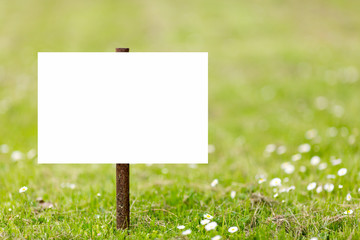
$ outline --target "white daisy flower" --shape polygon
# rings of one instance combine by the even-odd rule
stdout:
[[[317,136],[317,132],[318,133],[316,129],[311,129],[307,131],[306,130],[305,137],[305,138],[310,139],[308,140],[313,139]]]
[[[242,145],[246,142],[246,141],[245,137],[241,136],[240,136],[235,139],[235,143],[241,146]]]
[[[308,140],[313,139],[317,136],[318,132],[316,129],[312,129],[308,130],[305,134],[305,136]]]
[[[19,193],[23,193],[27,191],[29,189],[25,186],[24,186],[19,189]]]
[[[29,159],[33,159],[36,155],[36,150],[34,149],[33,149],[29,150],[29,152],[27,154],[27,158]]]
[[[187,235],[191,234],[191,230],[189,229],[184,231],[183,230],[182,235]]]
[[[217,223],[215,222],[211,222],[209,223],[205,226],[205,229],[208,231],[215,229],[217,227]]]
[[[336,137],[338,133],[338,132],[337,128],[333,127],[331,127],[327,129],[327,135],[330,137]]]
[[[351,145],[355,144],[356,140],[356,136],[352,135],[350,135],[348,139],[348,143]]]
[[[318,238],[317,237],[313,237],[309,240],[318,240]]]
[[[319,156],[313,156],[310,161],[311,165],[313,165],[314,166],[319,164],[321,159],[320,158]]]
[[[322,186],[318,186],[316,189],[317,194],[318,193],[321,193],[323,191],[323,187]]]
[[[311,150],[311,146],[309,144],[305,143],[306,144],[302,144],[298,147],[298,151],[301,153],[305,153],[310,151]]]
[[[23,153],[19,151],[14,151],[13,153],[12,151],[11,158],[13,161],[18,161],[23,159],[24,157]]]
[[[320,143],[322,140],[321,136],[318,136],[312,140],[314,141],[312,142],[316,143]],[[318,145],[316,148],[317,150],[316,151],[320,150],[319,149]]]
[[[267,181],[266,180],[265,178],[264,178],[259,178],[258,183],[260,184]]]
[[[282,168],[280,169],[284,169],[283,170],[289,166],[291,164],[289,162],[286,162],[282,163],[280,167]]]
[[[295,169],[294,165],[293,165],[289,163],[287,163],[285,167],[283,169],[286,174],[292,174],[293,173]]]
[[[188,164],[188,167],[192,169],[195,169],[199,166],[196,164]]]
[[[349,215],[353,213],[353,209],[352,211],[351,209],[344,212],[345,215]]]
[[[76,185],[71,183],[61,183],[61,185],[59,185],[63,188],[67,188],[74,189],[76,188]]]
[[[360,188],[359,187],[358,192],[360,192]]]
[[[210,153],[214,153],[215,151],[215,146],[211,144],[209,144],[208,147],[208,151],[209,155]]]
[[[95,218],[99,219],[100,217],[100,215],[95,215]]]
[[[218,179],[214,179],[211,184],[211,187],[215,187],[219,182]]]
[[[209,223],[210,221],[210,219],[205,219],[200,221],[201,225],[205,225]]]
[[[234,226],[232,228],[231,226],[228,230],[228,232],[233,233],[237,231],[238,231],[238,227]]]
[[[270,153],[274,152],[276,149],[276,145],[274,144],[268,144],[265,149],[265,152]]]
[[[309,184],[308,183],[307,190],[310,191],[316,188],[316,184],[317,186],[316,182],[313,182]]]
[[[214,236],[214,237],[210,239],[213,240],[220,240],[221,238],[221,236],[220,235],[216,235],[218,236]]]
[[[315,100],[315,105],[318,110],[325,110],[328,106],[328,100],[327,98],[322,96],[318,96]]]
[[[274,197],[275,198],[277,198],[279,194],[278,193],[274,194],[273,198]]]
[[[295,190],[295,186],[290,186],[287,190],[287,192],[289,192],[293,190]]]
[[[343,185],[338,185],[338,188],[341,189],[343,188]]]
[[[349,201],[352,199],[351,194],[349,192],[346,196],[346,200]]]
[[[236,195],[236,191],[231,191],[230,195],[232,199],[234,199]]]
[[[255,177],[255,179],[266,178],[266,175],[264,174],[257,174]]]
[[[283,169],[285,173],[289,174],[293,173],[295,169],[294,165],[292,165],[292,164],[288,162],[285,162],[281,164],[281,169]]]
[[[340,170],[339,168],[338,174],[339,176],[343,176],[347,173],[347,169],[345,168],[341,168]]]
[[[295,154],[291,157],[292,162],[293,161],[297,161],[301,159],[301,154],[299,153]]]
[[[281,187],[280,186],[279,193],[287,192],[287,189],[289,188]]]
[[[10,208],[7,210],[11,212],[13,210]]]
[[[340,105],[334,105],[332,109],[332,113],[337,117],[340,118],[344,113],[344,108]]]
[[[277,154],[280,155],[284,154],[285,153],[287,149],[286,146],[282,146],[284,145],[280,146],[277,148]]]
[[[204,216],[203,214],[204,218],[209,219],[214,219],[212,218],[214,217],[209,214],[204,214]]]
[[[335,179],[337,177],[335,175],[329,174],[328,176],[327,174],[327,179]]]
[[[334,184],[330,183],[326,183],[324,186],[324,190],[328,192],[332,192],[334,189]]]
[[[185,227],[184,225],[180,225],[176,227],[181,230],[186,228]]]
[[[349,66],[347,67],[342,69],[344,77],[343,82],[350,83],[354,83],[358,81],[359,79],[359,74],[358,69],[354,66]]]
[[[9,146],[7,144],[3,144],[1,145],[0,146],[0,152],[5,154],[9,152]]]
[[[300,172],[306,172],[306,167],[304,166],[300,166]]]
[[[289,181],[289,178],[287,177],[285,177],[283,181],[285,182],[285,183]]]
[[[276,187],[281,186],[281,179],[279,178],[275,178],[270,181],[270,186],[272,187]]]
[[[320,163],[318,168],[319,170],[323,170],[327,168],[327,163]]]
[[[333,166],[341,164],[342,162],[343,161],[339,158],[340,159],[332,159],[331,161],[332,165],[335,165]]]
[[[100,197],[102,195],[99,193],[97,193],[97,197]]]

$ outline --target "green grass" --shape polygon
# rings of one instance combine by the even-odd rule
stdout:
[[[360,19],[358,15],[360,5],[359,1],[281,1],[277,0],[267,1],[133,1],[4,1],[0,8],[0,144],[8,144],[10,153],[0,153],[0,239],[122,239],[128,234],[115,229],[115,169],[113,165],[38,165],[36,159],[11,160],[11,153],[16,150],[26,153],[37,146],[37,51],[113,52],[116,47],[128,47],[133,51],[209,51],[209,144],[215,145],[216,151],[209,155],[209,164],[191,168],[187,165],[131,165],[131,225],[128,239],[209,239],[217,234],[226,239],[309,239],[316,236],[320,239],[359,239],[359,216],[360,186],[359,149],[360,103],[359,99],[360,81],[350,82],[360,70]],[[310,143],[313,149],[294,164],[295,172],[289,175],[285,174],[279,165],[289,161],[299,145],[306,142]],[[295,192],[281,193],[276,199],[269,183],[275,177],[290,179],[284,186],[296,186]],[[309,182],[333,183],[336,187],[332,193],[305,190]],[[264,157],[264,148],[271,143],[288,147],[284,155],[274,154]],[[211,214],[219,226],[208,233],[200,223],[205,213]],[[321,171],[310,165],[309,159],[315,155],[321,156],[321,162],[328,162],[328,167]],[[305,138],[306,130],[316,128],[322,138],[320,143]],[[317,96],[325,96],[330,104],[324,111],[314,107]],[[340,167],[348,168],[346,176],[327,179],[327,174],[336,174]],[[333,166],[329,163],[331,155],[343,159],[341,166]],[[46,210],[35,200],[39,197],[55,206]],[[330,127],[336,127],[340,133],[335,137],[329,137],[326,130]],[[341,105],[345,113],[338,117],[332,112],[335,105]],[[255,175],[266,174],[267,182],[258,185]],[[192,230],[190,235],[182,236],[178,224]],[[226,229],[236,225],[240,231],[230,234]],[[24,194],[17,192],[22,185],[29,188]],[[343,212],[349,209],[355,210],[352,215],[344,216]],[[220,184],[213,188],[209,184],[217,178]],[[351,192],[352,200],[347,202],[344,197]],[[235,199],[230,198],[230,191],[237,191]],[[305,173],[299,172],[300,166],[308,167]],[[67,183],[76,184],[74,189],[66,187]],[[356,140],[353,144],[349,144],[349,137]]]

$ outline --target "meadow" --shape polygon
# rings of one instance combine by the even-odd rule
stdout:
[[[6,1],[0,2],[0,239],[211,239],[218,236],[224,239],[360,239],[359,227],[360,175],[359,161],[360,107],[360,43],[360,2],[331,0],[307,1],[258,1],[164,1],[84,1]],[[116,230],[115,211],[115,165],[37,165],[37,52],[114,52],[115,47],[128,47],[135,52],[209,52],[209,164],[203,165],[131,165],[131,222],[129,232]]]

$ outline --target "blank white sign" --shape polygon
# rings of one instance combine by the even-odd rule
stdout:
[[[38,53],[38,163],[208,163],[208,53]]]

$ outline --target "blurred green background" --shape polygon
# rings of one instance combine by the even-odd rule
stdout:
[[[321,137],[321,142],[310,142],[315,146],[307,157],[314,153],[328,160],[332,155],[343,158],[346,168],[355,170],[347,177],[346,191],[357,190],[359,150],[358,144],[360,104],[359,98],[360,36],[360,1],[283,1],[279,0],[263,1],[140,1],[67,1],[5,1],[0,2],[0,145],[7,144],[9,151],[0,152],[0,222],[0,236],[7,238],[48,238],[79,239],[124,237],[124,233],[114,232],[115,182],[113,165],[37,165],[36,158],[27,159],[26,153],[37,146],[37,52],[113,52],[116,47],[128,47],[135,52],[209,52],[209,143],[215,147],[215,152],[209,155],[209,164],[202,166],[175,165],[131,166],[132,238],[174,238],[182,235],[176,229],[177,224],[189,223],[194,232],[188,238],[207,239],[211,236],[198,229],[198,219],[206,212],[216,216],[221,229],[218,233],[228,239],[227,226],[239,226],[240,230],[236,238],[305,237],[318,234],[322,221],[315,216],[319,225],[315,227],[304,217],[302,225],[308,226],[305,232],[291,231],[266,224],[266,219],[273,214],[283,214],[288,207],[299,213],[301,208],[298,203],[320,204],[321,217],[339,209],[336,200],[342,195],[320,197],[316,201],[303,192],[290,197],[294,205],[274,210],[265,207],[254,228],[253,223],[254,209],[248,195],[259,190],[255,178],[256,174],[265,174],[270,178],[284,176],[279,165],[297,151],[297,146],[308,141],[304,136],[307,130],[315,128]],[[347,222],[332,230],[323,229],[324,237],[333,236],[348,237],[357,222]],[[293,175],[291,180],[299,188],[321,176],[316,170],[309,173]],[[271,143],[287,146],[287,153],[268,157],[264,157],[265,146]],[[37,197],[53,203],[55,207],[51,210],[33,212],[38,208]],[[15,150],[24,154],[23,160],[15,161],[10,157]],[[332,138],[327,135],[329,127],[335,127],[340,134]],[[228,198],[231,189],[241,193],[235,200]],[[214,178],[219,179],[219,185],[215,190],[209,185]],[[29,188],[25,196],[17,192],[22,185]],[[261,189],[262,194],[272,195],[271,189]],[[67,183],[76,184],[75,189],[67,188]],[[329,200],[336,205],[325,207]],[[101,200],[96,194],[101,192]]]

